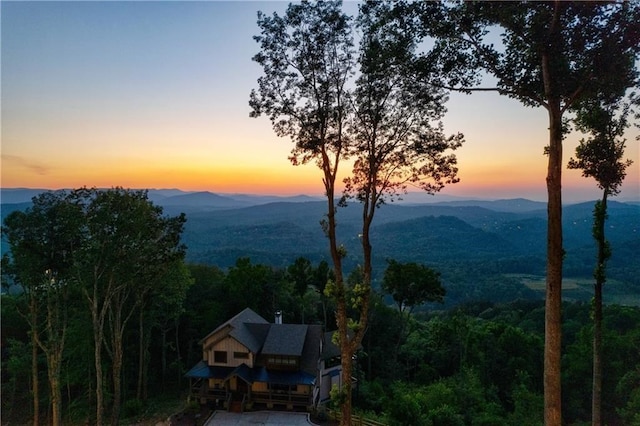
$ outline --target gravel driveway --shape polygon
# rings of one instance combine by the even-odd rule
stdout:
[[[271,426],[304,426],[315,425],[309,421],[308,413],[276,412],[269,411],[249,412],[240,414],[223,411],[216,411],[208,420],[204,426],[254,426],[258,425]]]

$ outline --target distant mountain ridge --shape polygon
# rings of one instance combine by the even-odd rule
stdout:
[[[148,189],[148,198],[155,203],[162,206],[176,206],[218,208],[237,208],[283,201],[286,202],[299,202],[318,201],[323,199],[319,197],[313,197],[305,195],[287,196],[256,195],[246,194],[219,194],[207,191],[184,191],[177,189]],[[0,203],[7,204],[29,203],[33,198],[44,192],[55,191],[47,189],[15,188],[0,188]]]
[[[147,189],[149,199],[160,206],[174,206],[220,208],[239,208],[278,202],[301,202],[324,201],[324,197],[304,195],[284,196],[231,193],[216,193],[208,191],[187,191],[174,188],[170,189]],[[484,207],[495,211],[516,212],[523,212],[546,208],[546,203],[521,198],[492,200],[488,199],[463,199],[439,194],[432,196],[422,193],[408,193],[391,205],[416,206],[424,205],[461,206],[473,206]],[[28,203],[34,197],[43,192],[53,191],[48,189],[26,188],[0,188],[0,203],[7,204]]]
[[[545,266],[547,213],[545,203],[523,199],[501,200],[476,200],[452,200],[426,203],[398,202],[383,205],[377,210],[371,234],[374,252],[374,281],[379,280],[388,259],[422,263],[440,270],[450,292],[449,300],[468,300],[482,296],[498,300],[521,297],[540,297],[510,275],[529,274],[544,277]],[[208,264],[224,268],[231,267],[240,256],[249,258],[254,262],[284,269],[302,255],[315,263],[329,260],[327,241],[319,222],[326,216],[327,203],[322,198],[305,196],[284,197],[238,194],[217,194],[205,191],[187,192],[174,189],[148,190],[150,200],[163,207],[166,215],[186,214],[187,219],[182,239],[187,248],[186,260],[191,263]],[[614,251],[607,271],[612,282],[609,288],[627,294],[640,294],[640,259],[636,256],[640,245],[640,204],[612,201],[608,203],[607,237]],[[566,254],[564,265],[566,275],[591,279],[595,252],[592,231],[594,202],[565,205],[563,209],[563,237]],[[354,270],[361,262],[360,255],[361,211],[357,202],[351,202],[337,213],[339,243],[346,248],[345,271]],[[44,190],[16,189],[1,189],[1,206],[2,220],[14,210],[24,210],[30,206],[30,199]],[[7,243],[2,240],[2,255],[8,251]],[[500,285],[500,291],[493,290],[493,285]]]

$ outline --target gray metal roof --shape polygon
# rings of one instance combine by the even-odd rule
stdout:
[[[229,334],[252,351],[253,352],[258,352],[262,343],[259,339],[260,336],[254,335],[245,325],[246,323],[257,324],[270,324],[265,319],[249,308],[248,307],[230,319],[219,326],[201,340],[200,345],[209,337],[226,327],[232,328]]]
[[[262,350],[262,354],[269,355],[301,356],[304,348],[305,338],[306,338],[308,326],[303,324],[273,324],[270,328],[265,340]]]
[[[229,320],[223,323],[201,340],[201,344],[209,337],[225,328],[229,329],[228,334],[256,354],[290,356],[300,356],[300,369],[313,375],[317,367],[317,362],[320,356],[324,358],[341,354],[338,348],[331,343],[331,333],[327,333],[323,336],[322,327],[318,325],[292,324],[274,324],[270,323],[251,309],[246,308]],[[319,341],[324,338],[324,350],[322,354],[319,353]]]
[[[320,341],[323,335],[322,326],[318,325],[309,325],[307,333],[302,356],[300,360],[300,369],[310,374],[316,374],[318,366],[318,360],[320,356]]]
[[[267,335],[272,324],[254,323],[245,323],[240,326],[235,331],[230,334],[243,344],[249,348],[252,352],[257,354],[263,346]]]

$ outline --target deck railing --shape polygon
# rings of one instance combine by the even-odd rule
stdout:
[[[302,394],[287,393],[269,392],[251,392],[251,399],[253,402],[262,403],[285,404],[291,404],[299,406],[306,406],[310,404],[310,395]]]
[[[191,385],[191,394],[193,397],[202,398],[209,400],[226,400],[227,396],[227,391],[223,388],[209,388],[208,384],[205,380],[200,380]]]
[[[373,420],[364,418],[363,416],[357,415],[352,414],[351,419],[351,424],[355,426],[387,426],[386,424]],[[342,417],[342,413],[338,410],[328,410],[329,418],[335,421],[340,421]]]

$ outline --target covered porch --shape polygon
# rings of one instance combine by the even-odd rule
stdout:
[[[278,408],[290,410],[301,409],[309,409],[313,404],[315,377],[302,371],[271,371],[263,367],[250,368],[245,363],[237,367],[212,367],[201,361],[185,375],[190,378],[190,397],[199,400],[201,404],[213,403],[222,406],[229,411],[234,407],[240,411],[253,409],[255,404],[263,405],[268,409],[274,409]]]

